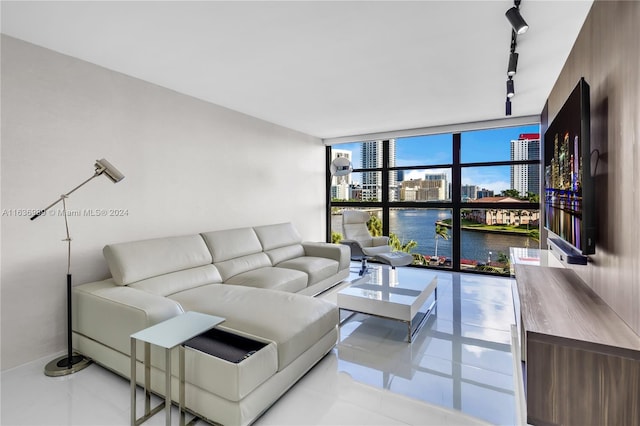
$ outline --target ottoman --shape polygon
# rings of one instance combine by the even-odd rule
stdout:
[[[397,251],[396,252],[382,253],[375,255],[374,259],[382,263],[385,263],[389,265],[393,268],[397,266],[405,266],[411,264],[413,261],[413,256],[408,253]]]

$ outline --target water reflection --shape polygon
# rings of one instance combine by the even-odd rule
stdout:
[[[561,197],[557,195],[553,196],[549,194],[549,190],[547,190],[547,198],[545,205],[546,226],[554,233],[575,247],[581,247],[581,227],[582,221],[581,208],[582,200],[574,197]]]

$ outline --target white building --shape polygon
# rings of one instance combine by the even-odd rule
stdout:
[[[383,168],[383,144],[381,139],[376,141],[368,141],[362,143],[362,169]],[[378,201],[382,200],[382,172],[362,172],[362,194],[363,200]],[[398,185],[397,172],[394,171],[389,173],[389,187],[390,189],[389,200],[394,201],[398,200]],[[396,143],[395,139],[389,139],[389,162],[388,167],[395,167],[396,159]]]
[[[528,192],[539,194],[540,168],[539,164],[524,164],[520,165],[515,165],[511,166],[510,184],[512,189],[517,189],[521,196],[526,196]],[[521,134],[517,140],[511,140],[511,161],[515,161],[536,160],[540,159],[540,137],[538,133],[532,134]]]

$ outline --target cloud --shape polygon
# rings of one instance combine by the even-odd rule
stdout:
[[[451,180],[451,170],[447,168],[448,169],[440,169],[418,170],[408,170],[404,172],[404,181],[415,180],[421,180],[425,178],[425,175],[432,175],[437,174],[446,173],[449,184]]]
[[[510,170],[509,166],[498,166],[494,167],[482,167],[463,169],[462,176],[462,185],[476,185],[482,188],[493,190],[496,195],[507,189],[511,188],[510,179]]]
[[[405,171],[404,176],[404,181],[417,180],[424,179],[425,173],[423,170],[412,170],[408,171]]]
[[[481,188],[485,188],[493,191],[497,195],[503,191],[509,189],[511,186],[509,182],[503,181],[484,181],[480,183],[477,181],[467,183],[463,182],[463,184],[471,184],[479,186]]]

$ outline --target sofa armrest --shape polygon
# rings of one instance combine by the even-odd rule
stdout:
[[[338,270],[348,269],[350,265],[350,250],[348,246],[338,244],[318,242],[304,242],[302,243],[306,256],[323,257],[335,260],[339,263]]]
[[[381,246],[388,245],[389,241],[389,237],[387,236],[375,236],[377,237],[372,237],[372,246],[375,247]]]
[[[73,290],[73,328],[74,332],[81,334],[126,354],[130,354],[130,335],[150,326],[183,313],[181,305],[173,300],[130,287],[116,285],[111,278],[104,281],[77,286]]]

